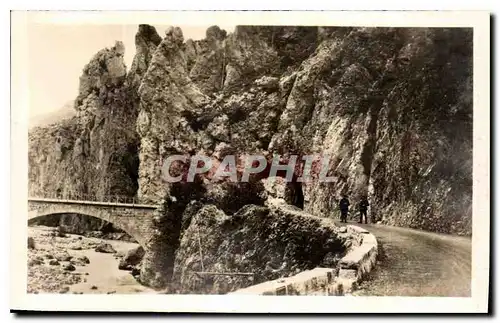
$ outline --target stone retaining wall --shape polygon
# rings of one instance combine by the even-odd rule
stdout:
[[[339,262],[337,268],[315,268],[311,270],[304,271],[296,275],[265,282],[245,288],[229,293],[239,295],[247,294],[256,295],[335,295],[339,296],[351,293],[356,288],[358,283],[372,270],[376,262],[376,258],[378,253],[378,245],[375,237],[365,229],[351,225],[347,225],[347,231],[360,236],[359,245],[352,247],[347,253]]]

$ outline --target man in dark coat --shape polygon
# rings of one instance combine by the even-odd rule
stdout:
[[[365,223],[366,225],[367,223],[367,210],[369,205],[368,200],[366,196],[363,196],[359,204],[360,217],[359,222],[360,223],[364,222],[363,221],[363,217],[364,215]]]
[[[343,196],[339,203],[339,207],[341,212],[341,222],[347,223],[347,216],[350,204],[348,199],[346,195],[343,195]]]

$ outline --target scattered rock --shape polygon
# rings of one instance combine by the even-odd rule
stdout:
[[[69,291],[69,287],[67,286],[65,286],[61,288],[59,292],[60,294],[64,294],[68,292]]]
[[[33,237],[28,237],[27,244],[28,242],[28,249],[35,249],[35,242]]]
[[[140,269],[136,267],[134,267],[133,269],[132,267],[131,275],[134,276],[139,276],[140,274]]]
[[[55,260],[57,259],[52,259],[49,261],[49,265],[55,266],[60,264],[59,261]]]
[[[131,267],[136,265],[140,263],[145,253],[143,247],[139,246],[139,247],[129,250],[127,253],[120,262],[119,267],[125,267],[129,266]]]
[[[62,238],[67,238],[68,236],[63,228],[64,227],[59,226],[57,230],[56,236]]]
[[[82,250],[82,246],[79,244],[72,244],[68,246],[69,249],[74,250]]]
[[[99,288],[97,286],[93,285],[92,287],[91,285],[91,290],[96,290]]]
[[[128,264],[123,262],[123,260],[122,260],[119,262],[118,269],[123,270],[132,270],[133,268],[134,267]]]
[[[79,256],[77,259],[77,260],[86,264],[89,264],[90,262],[89,258],[86,256]]]
[[[43,264],[43,260],[37,259],[39,258],[33,258],[35,259],[30,259],[28,262],[28,266],[40,265]]]
[[[105,253],[116,253],[116,251],[112,246],[111,244],[102,242],[104,243],[100,243],[95,249],[96,252]]]
[[[58,251],[55,255],[54,257],[59,261],[70,261],[73,257],[66,251]]]
[[[76,269],[74,265],[70,263],[63,266],[64,271],[65,270],[70,271],[74,271]]]

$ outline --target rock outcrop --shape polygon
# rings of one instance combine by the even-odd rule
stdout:
[[[117,42],[114,47],[100,50],[84,68],[80,80],[79,93],[75,101],[76,117],[45,127],[32,129],[29,136],[29,196],[67,198],[93,200],[104,200],[117,196],[121,198],[135,196],[138,188],[139,138],[134,127],[139,109],[138,87],[151,59],[152,52],[161,39],[152,26],[141,25],[136,36],[136,52],[131,69],[128,74],[123,60],[124,48],[122,42]],[[98,230],[120,231],[97,219],[83,218],[73,215],[62,215],[49,224],[64,226],[68,232],[79,233]]]
[[[141,144],[139,171],[139,197],[144,201],[158,201],[165,197],[165,188],[161,174],[162,160],[173,154],[178,154],[190,151],[194,153],[197,147],[195,132],[189,125],[185,118],[197,109],[201,109],[203,105],[208,103],[208,99],[194,84],[188,76],[186,56],[183,49],[184,38],[181,29],[173,27],[166,31],[166,35],[154,53],[148,70],[142,81],[139,91],[141,101],[139,114],[137,120],[137,130],[141,138]]]
[[[190,226],[184,233],[175,259],[174,283],[185,293],[223,293],[265,281],[296,274],[301,271],[319,266],[336,267],[335,256],[342,255],[354,242],[350,236],[340,233],[331,222],[322,222],[320,218],[312,216],[285,204],[271,209],[254,205],[247,205],[231,216],[227,215],[221,210],[212,205],[205,206],[192,218]],[[209,273],[232,273],[233,275],[213,275]]]

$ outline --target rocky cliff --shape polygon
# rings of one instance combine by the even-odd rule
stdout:
[[[139,195],[146,199],[156,199],[168,193],[169,185],[161,181],[161,161],[173,154],[204,154],[220,159],[231,153],[253,153],[290,155],[325,154],[330,156],[329,172],[335,179],[329,183],[314,182],[302,185],[305,210],[321,216],[329,216],[336,212],[336,204],[341,194],[347,193],[355,204],[361,195],[368,194],[371,202],[370,215],[374,221],[441,232],[471,234],[472,127],[472,33],[465,29],[265,27],[239,26],[229,35],[214,26],[209,29],[205,40],[183,42],[181,29],[171,29],[156,51],[141,88],[141,107],[137,124],[143,150],[141,154]]]
[[[138,113],[139,98],[137,94],[141,79],[147,68],[153,51],[160,39],[154,28],[145,25],[140,27],[136,37],[136,54],[128,74],[123,59],[125,48],[121,42],[117,42],[114,47],[104,49],[98,52],[83,69],[80,79],[79,93],[74,103],[75,117],[44,127],[37,127],[29,132],[29,196],[52,197],[97,200],[134,197],[138,189],[139,137],[136,132],[135,123]],[[103,227],[102,221],[89,219],[85,220],[64,216],[60,223],[70,231],[77,233],[87,230],[97,230]]]
[[[371,221],[432,231],[465,235],[472,234],[472,31],[468,29],[416,28],[368,28],[239,26],[229,34],[215,26],[209,28],[204,40],[185,40],[181,28],[171,27],[162,39],[151,26],[141,25],[136,38],[136,56],[128,74],[123,63],[123,45],[119,42],[112,48],[100,51],[84,69],[80,81],[80,92],[75,102],[76,117],[63,123],[30,131],[30,194],[95,194],[98,198],[110,194],[136,196],[145,203],[166,203],[165,215],[156,228],[169,248],[155,247],[165,251],[168,262],[166,278],[185,279],[177,273],[187,265],[193,252],[194,225],[231,243],[246,224],[241,212],[250,204],[264,206],[269,195],[265,188],[266,172],[252,178],[249,183],[234,183],[228,180],[212,181],[206,176],[198,176],[194,183],[166,183],[162,176],[162,161],[174,154],[191,155],[202,154],[220,162],[228,154],[261,154],[267,158],[279,153],[285,160],[292,155],[329,155],[328,174],[334,180],[326,183],[314,182],[285,184],[283,198],[308,213],[322,217],[338,217],[337,202],[346,193],[354,206],[364,194],[369,196]],[[221,250],[215,242],[208,247],[211,257],[223,263],[234,246]],[[155,281],[155,271],[143,268],[144,281]],[[226,230],[225,222],[241,225]],[[200,219],[206,212],[214,222]],[[215,269],[221,264],[211,264]]]

